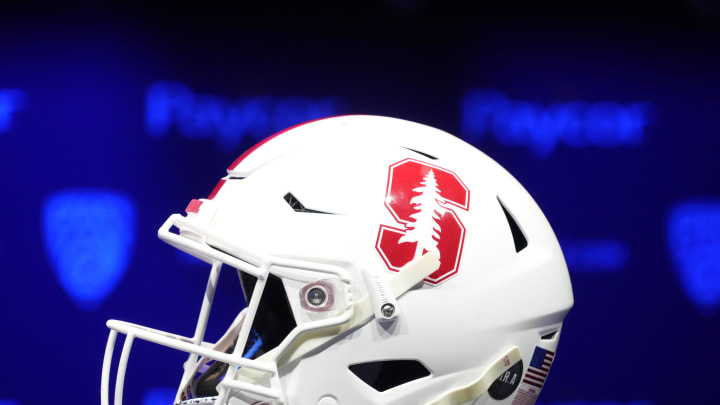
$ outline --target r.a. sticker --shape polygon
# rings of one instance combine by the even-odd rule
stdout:
[[[516,389],[519,385],[521,381],[523,369],[523,362],[521,360],[517,362],[505,372],[498,377],[488,390],[489,395],[494,399],[498,400],[502,400],[510,396]]]

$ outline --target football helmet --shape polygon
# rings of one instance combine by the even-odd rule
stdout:
[[[308,122],[273,135],[238,158],[208,197],[190,201],[185,215],[173,214],[158,231],[160,239],[210,264],[210,274],[194,335],[187,337],[111,319],[101,381],[102,405],[109,405],[111,363],[118,333],[126,335],[114,385],[114,404],[121,405],[125,372],[133,339],[142,339],[189,353],[174,401],[179,404],[290,405],[416,404],[533,404],[552,365],[564,318],[573,304],[571,284],[561,249],[548,221],[526,190],[496,162],[464,141],[438,129],[398,119],[363,115],[335,117]],[[223,267],[237,271],[248,303],[216,343],[203,340],[219,272]]]

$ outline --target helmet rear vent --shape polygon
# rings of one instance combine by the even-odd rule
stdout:
[[[284,199],[292,209],[296,212],[308,213],[327,214],[332,214],[332,213],[310,209],[305,207],[292,193],[288,192],[284,197]]]
[[[546,333],[543,335],[541,337],[542,340],[552,340],[555,336],[557,334],[557,330],[553,330],[553,331]]]
[[[403,148],[413,152],[414,152],[423,156],[429,159],[433,160],[437,160],[437,157],[431,155],[427,153],[413,149],[405,147]]]
[[[431,373],[422,363],[416,360],[387,360],[355,364],[349,366],[349,370],[364,382],[377,391],[382,392],[410,382],[430,375]]]
[[[520,227],[513,217],[509,211],[502,202],[498,196],[497,199],[504,213],[512,234],[513,240],[515,246],[516,252],[519,252],[528,246],[528,242]]]

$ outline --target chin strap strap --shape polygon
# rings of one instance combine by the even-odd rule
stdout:
[[[353,316],[346,322],[338,326],[306,332],[299,336],[278,359],[278,363],[288,363],[298,359],[327,342],[338,335],[346,331],[360,326],[371,320],[374,315],[373,307],[369,295],[365,295],[353,304]],[[410,262],[387,281],[393,297],[399,297],[419,283],[439,268],[440,262],[434,254],[428,253]]]
[[[434,400],[427,403],[426,405],[457,405],[470,402],[478,398],[487,392],[492,383],[513,365],[522,359],[518,346],[514,346],[499,358],[482,373],[476,380],[469,384],[444,393]]]

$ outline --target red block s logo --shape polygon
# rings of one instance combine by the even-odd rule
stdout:
[[[411,260],[427,252],[431,252],[437,254],[441,263],[439,269],[424,280],[432,284],[437,284],[457,273],[464,243],[465,229],[455,210],[457,208],[467,211],[469,206],[469,190],[455,173],[440,167],[412,159],[405,159],[390,166],[385,202],[386,207],[401,227],[380,226],[376,244],[376,249],[390,270],[397,272]]]

